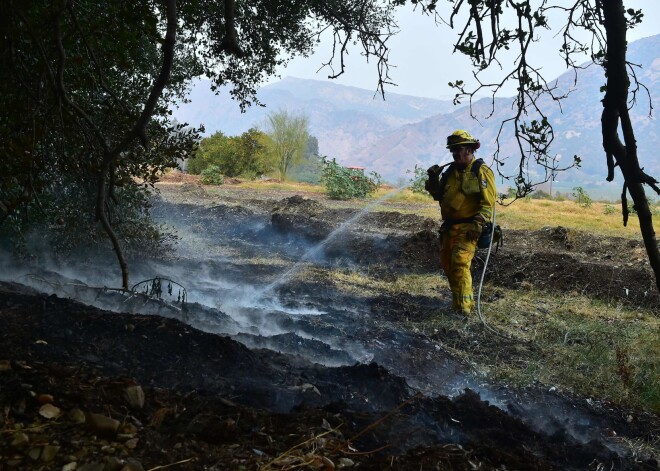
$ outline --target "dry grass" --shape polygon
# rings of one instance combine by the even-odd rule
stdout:
[[[530,290],[508,291],[499,299],[484,306],[485,315],[493,325],[513,338],[531,342],[541,349],[536,355],[526,352],[525,356],[514,362],[506,361],[492,367],[494,374],[513,383],[525,385],[538,382],[596,397],[660,412],[660,320],[653,312],[607,304],[576,294],[557,296]]]
[[[598,233],[604,236],[611,236],[633,238],[641,237],[638,220],[635,214],[630,215],[627,226],[623,227],[623,222],[619,207],[608,203],[594,202],[591,207],[586,208],[579,206],[576,202],[568,200],[564,201],[523,199],[519,200],[508,206],[496,205],[496,220],[503,228],[521,230],[537,230],[544,227],[554,227],[561,226],[571,229]],[[420,207],[416,212],[422,216],[438,218],[438,206],[436,202],[429,202]]]
[[[289,182],[281,182],[274,180],[261,181],[257,180],[252,181],[246,180],[237,184],[235,187],[249,189],[261,189],[269,191],[275,191],[277,190],[287,192],[298,191],[302,194],[309,193],[318,194],[325,193],[324,187],[305,183]]]
[[[635,214],[631,214],[627,226],[623,226],[620,206],[610,203],[594,202],[591,207],[585,208],[570,200],[563,201],[527,199],[521,199],[508,206],[496,205],[497,222],[507,229],[535,230],[545,227],[563,226],[570,229],[593,232],[606,236],[637,238],[641,237],[638,220]],[[326,201],[331,207],[346,208],[360,208],[373,204],[372,211],[393,211],[416,214],[423,217],[439,218],[438,204],[427,196],[413,193],[408,189],[397,190],[391,187],[383,187],[370,198],[363,200],[335,201]],[[280,183],[276,181],[243,181],[231,187],[274,192],[280,191],[287,193],[294,192],[314,198],[325,196],[324,186],[290,182]]]
[[[400,294],[405,293],[418,295],[437,296],[439,289],[449,288],[445,278],[437,275],[402,275],[393,280],[385,280],[377,278],[351,271],[337,271],[332,273],[332,278],[334,283],[341,291],[348,292],[364,296],[388,294]]]
[[[454,344],[445,346],[455,355],[476,366],[479,371],[486,372],[494,379],[518,386],[541,384],[660,413],[660,319],[650,310],[631,309],[594,300],[578,294],[554,295],[530,289],[509,290],[485,286],[482,313],[489,324],[510,339],[498,346],[501,339],[483,328],[476,314],[467,325],[439,310],[431,321],[407,322],[406,328],[432,336],[434,332],[461,329],[461,334]],[[448,292],[446,278],[438,275],[407,275],[388,280],[348,271],[335,271],[329,275],[338,289],[363,296],[410,294],[439,298]],[[489,302],[484,299],[496,291],[498,298]],[[511,343],[523,346],[533,344],[534,348],[512,348]]]
[[[509,228],[533,230],[546,226],[562,226],[572,229],[598,233],[607,236],[641,237],[637,216],[631,213],[627,226],[624,227],[619,207],[608,203],[594,202],[590,208],[580,207],[575,201],[531,200],[522,199],[509,206],[497,206],[497,217],[500,224]]]

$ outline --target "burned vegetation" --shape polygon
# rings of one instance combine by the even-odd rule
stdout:
[[[141,289],[132,295],[108,289],[109,277],[95,259],[80,260],[46,271],[35,266],[4,264],[5,280],[0,286],[0,405],[0,469],[260,469],[264,470],[331,469],[658,469],[657,439],[660,422],[654,411],[538,381],[519,386],[488,373],[488,359],[514,364],[547,355],[535,340],[494,335],[475,318],[467,323],[452,317],[437,263],[437,221],[398,211],[371,211],[335,206],[307,197],[228,188],[218,200],[199,187],[170,185],[154,205],[154,218],[176,230],[180,243],[165,257],[132,261],[132,278]],[[658,312],[660,304],[648,266],[628,263],[639,246],[627,240],[601,239],[559,228],[548,228],[535,232],[509,231],[489,267],[484,302],[494,305],[518,291],[580,296],[642,312]],[[632,388],[638,371],[621,344],[611,360],[615,376]],[[393,289],[403,279],[437,280],[433,288]],[[561,341],[570,346],[591,341],[583,332],[567,331]],[[186,288],[186,300],[182,302],[179,285]],[[161,296],[152,296],[156,279]]]

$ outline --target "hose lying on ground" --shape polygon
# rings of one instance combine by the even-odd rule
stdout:
[[[493,207],[492,228],[489,241],[487,254],[485,260],[479,285],[477,299],[477,311],[480,319],[485,328],[494,333],[500,335],[504,335],[496,329],[489,325],[485,320],[482,313],[481,308],[481,294],[484,280],[492,248],[492,245],[495,232],[496,224],[496,214],[495,207]]]

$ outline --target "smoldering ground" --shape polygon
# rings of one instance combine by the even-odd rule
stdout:
[[[329,222],[319,204],[295,198],[257,207],[178,205],[162,202],[155,207],[154,216],[175,229],[180,239],[175,252],[168,255],[167,260],[132,260],[133,280],[170,279],[185,287],[187,298],[185,307],[164,295],[162,300],[95,289],[116,284],[117,273],[108,273],[113,259],[77,261],[47,269],[4,265],[3,276],[37,288],[45,292],[66,295],[111,311],[153,314],[174,318],[213,335],[227,335],[251,348],[266,349],[285,354],[277,357],[278,363],[295,356],[291,370],[304,368],[308,389],[284,393],[280,385],[267,392],[270,376],[265,374],[259,385],[260,392],[246,402],[282,411],[341,402],[359,410],[388,411],[420,390],[430,399],[422,400],[400,426],[411,432],[398,451],[441,441],[460,443],[469,438],[461,428],[464,412],[448,419],[439,404],[451,408],[452,401],[476,407],[488,417],[502,413],[503,420],[534,433],[539,442],[552,437],[605,461],[622,462],[611,450],[626,453],[608,440],[604,431],[611,427],[607,413],[557,393],[538,390],[516,390],[500,385],[486,384],[479,372],[449,356],[440,341],[410,332],[394,321],[396,311],[426,313],[442,311],[437,298],[414,296],[389,300],[339,292],[328,283],[307,274],[312,267],[388,273],[414,270],[424,264],[406,259],[412,247],[421,247],[428,221],[413,221],[421,231],[407,231],[412,218],[388,215],[381,218],[368,213],[328,243],[323,242],[354,213],[335,212]],[[205,389],[214,389],[207,376],[203,381]],[[480,397],[462,392],[467,388],[478,393]],[[334,367],[329,369],[311,363]]]

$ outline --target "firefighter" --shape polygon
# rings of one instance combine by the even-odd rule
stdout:
[[[491,169],[484,165],[482,159],[475,159],[474,152],[480,148],[480,142],[465,130],[455,130],[447,139],[447,146],[454,160],[441,174],[441,167],[434,165],[428,169],[428,179],[425,184],[426,189],[440,205],[443,222],[440,231],[440,262],[449,282],[452,294],[452,306],[453,310],[466,316],[470,315],[474,302],[470,267],[477,246],[477,242],[485,225],[492,220],[496,194],[494,175]]]

